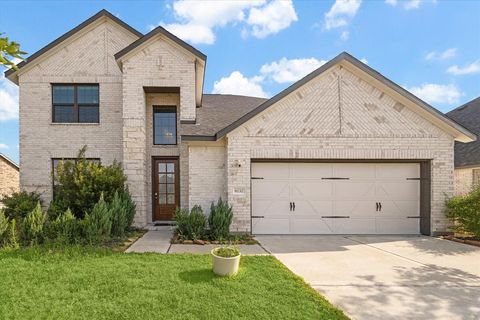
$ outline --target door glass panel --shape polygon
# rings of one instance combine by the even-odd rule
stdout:
[[[167,181],[166,175],[164,174],[159,174],[159,182],[162,183],[166,183]]]
[[[166,185],[167,187],[167,192],[170,193],[174,193],[174,184],[170,184]]]
[[[158,195],[159,203],[160,204],[166,204],[166,194],[160,194]]]
[[[167,185],[165,184],[159,184],[159,193],[167,193]]]
[[[175,195],[171,194],[170,193],[167,197],[167,203],[170,204],[175,204]]]
[[[166,163],[159,163],[158,166],[158,171],[161,172],[166,172]]]
[[[169,172],[174,172],[174,163],[167,163],[166,166],[166,171]]]
[[[167,179],[167,183],[174,183],[174,174],[168,174],[165,176],[167,176],[166,181]]]

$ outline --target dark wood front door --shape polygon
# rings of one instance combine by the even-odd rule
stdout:
[[[179,206],[179,182],[178,159],[153,159],[153,186],[152,190],[153,194],[153,221],[168,220],[172,220],[175,209]]]

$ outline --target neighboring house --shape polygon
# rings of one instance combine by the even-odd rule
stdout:
[[[6,156],[0,153],[0,199],[7,195],[10,195],[11,193],[19,191],[19,168],[17,164]],[[0,208],[2,205],[0,202]]]
[[[49,201],[52,195],[51,171],[57,158],[74,158],[82,145],[88,145],[87,157],[109,164],[115,159],[122,162],[129,186],[137,205],[136,224],[140,226],[171,219],[176,206],[188,208],[198,203],[208,213],[211,202],[223,197],[233,206],[234,218],[231,231],[284,234],[294,233],[413,234],[437,234],[447,231],[448,222],[443,211],[445,198],[453,194],[453,141],[469,142],[477,139],[475,135],[347,53],[342,53],[271,99],[203,93],[206,56],[161,27],[143,35],[106,11],[102,11],[20,63],[18,71],[6,71],[6,77],[20,86],[20,138],[21,186],[26,189],[43,191],[44,200]]]
[[[458,195],[464,195],[471,191],[474,186],[480,185],[480,140],[468,143],[455,142],[455,166],[454,177],[455,193]],[[469,130],[477,135],[480,134],[480,97],[479,97],[447,113],[449,117]]]

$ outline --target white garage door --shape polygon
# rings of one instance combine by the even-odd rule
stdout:
[[[420,199],[420,165],[414,163],[260,163],[252,163],[252,233],[257,234],[420,234],[419,217]]]

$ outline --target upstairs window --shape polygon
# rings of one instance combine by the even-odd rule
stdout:
[[[154,106],[153,113],[153,137],[155,145],[173,145],[177,144],[177,125],[176,106]]]
[[[99,123],[99,88],[98,84],[74,84],[70,85],[58,84],[54,84],[52,87],[52,103],[53,107],[52,114],[52,119],[54,123]]]

